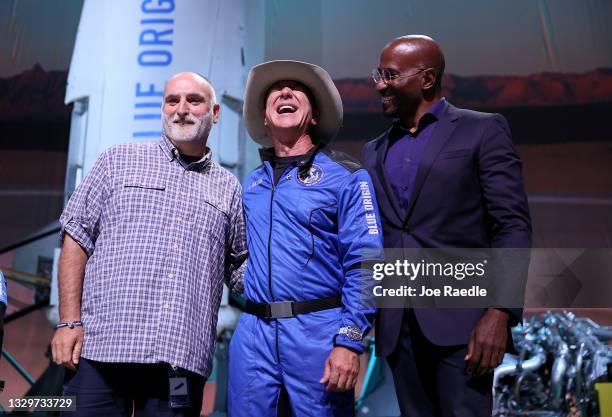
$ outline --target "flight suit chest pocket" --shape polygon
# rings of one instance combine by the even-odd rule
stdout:
[[[300,216],[300,227],[296,229],[293,236],[294,252],[297,258],[298,264],[302,266],[307,264],[310,260],[317,253],[317,248],[321,249],[326,248],[325,252],[329,251],[331,246],[330,242],[334,240],[333,237],[337,235],[337,207],[335,203],[331,203],[327,205],[316,207],[308,207],[308,210]]]

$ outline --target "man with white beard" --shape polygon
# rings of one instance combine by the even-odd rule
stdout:
[[[169,78],[164,91],[163,114],[163,134],[158,142],[118,145],[105,151],[72,196],[60,218],[62,249],[59,266],[60,320],[52,342],[53,361],[67,368],[64,393],[76,397],[76,412],[65,413],[71,416],[200,416],[204,383],[211,372],[215,331],[223,281],[234,291],[242,291],[242,275],[247,254],[240,184],[236,178],[211,160],[211,152],[206,144],[211,127],[218,121],[220,109],[210,82],[198,74],[186,72]]]

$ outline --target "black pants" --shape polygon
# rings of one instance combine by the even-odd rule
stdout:
[[[481,377],[471,377],[466,372],[466,363],[464,359],[467,352],[467,345],[443,347],[430,343],[422,333],[412,310],[405,310],[400,337],[396,349],[387,359],[392,372],[402,417],[490,417],[492,413],[492,373]]]
[[[168,365],[158,364],[127,364],[103,363],[81,358],[76,372],[67,371],[63,395],[76,396],[76,412],[66,412],[61,415],[68,417],[130,417],[133,412],[135,417],[174,416],[196,417],[200,415],[202,404],[205,379],[197,374],[187,372],[189,387],[190,408],[181,409],[169,409]]]

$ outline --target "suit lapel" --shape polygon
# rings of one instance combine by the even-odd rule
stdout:
[[[376,154],[376,168],[377,174],[384,191],[384,193],[390,204],[393,210],[394,217],[393,219],[397,226],[397,227],[401,227],[402,223],[402,217],[400,208],[396,196],[391,187],[388,180],[386,170],[384,166],[385,156],[387,152],[389,144],[389,135],[392,130],[392,128],[387,131],[387,132]],[[392,217],[386,216],[390,219]]]
[[[424,182],[436,157],[450,137],[456,126],[455,122],[459,117],[455,108],[450,103],[446,103],[438,122],[421,159],[418,167],[416,176],[411,193],[407,211],[403,223],[403,227],[406,227],[412,211],[422,188]]]

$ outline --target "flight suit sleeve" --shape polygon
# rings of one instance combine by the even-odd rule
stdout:
[[[340,256],[345,278],[342,288],[342,299],[343,303],[342,318],[342,327],[350,326],[359,328],[364,336],[370,331],[375,312],[375,305],[372,291],[373,283],[371,266],[373,262],[384,260],[383,252],[382,233],[377,204],[370,177],[365,169],[359,169],[351,174],[341,187],[338,205],[338,229]],[[345,334],[337,334],[334,341],[335,345],[347,347],[359,353],[363,352],[364,348],[362,340],[356,340]]]

